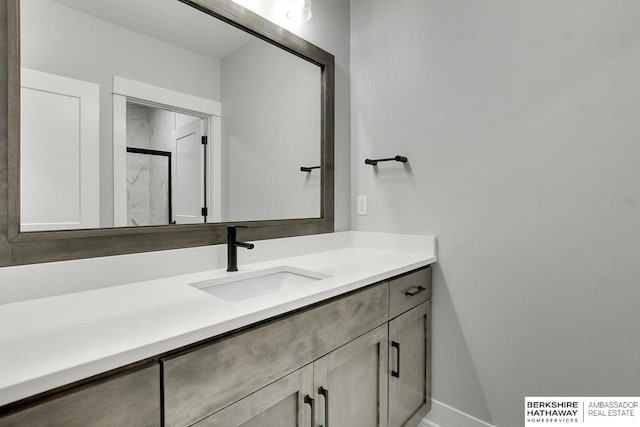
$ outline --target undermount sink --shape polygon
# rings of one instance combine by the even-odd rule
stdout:
[[[212,295],[227,301],[236,302],[269,294],[289,290],[330,277],[329,275],[291,267],[278,267],[271,269],[244,273],[234,274],[233,277],[227,277],[192,283],[190,285]]]

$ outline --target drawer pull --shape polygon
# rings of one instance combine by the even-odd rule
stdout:
[[[309,405],[310,406],[311,416],[311,427],[315,427],[315,412],[314,399],[312,398],[308,395],[307,394],[304,398],[304,403]]]
[[[391,346],[397,350],[397,356],[396,371],[392,370],[391,375],[396,378],[400,378],[400,343],[395,341],[392,341]]]
[[[416,295],[426,290],[426,288],[422,286],[417,286],[415,291],[411,292],[412,291],[408,290],[405,292],[405,296],[411,297]]]
[[[329,391],[323,387],[321,387],[323,386],[319,387],[318,392],[320,395],[324,396],[325,404],[325,422],[324,427],[329,427]]]

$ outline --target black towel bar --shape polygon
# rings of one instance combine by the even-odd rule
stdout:
[[[310,172],[314,169],[320,169],[321,167],[322,166],[318,166],[308,167],[302,166],[300,169],[300,171],[305,172]]]
[[[395,161],[405,163],[408,161],[407,157],[398,155],[395,155],[397,156],[391,158],[375,159],[367,159],[365,160],[365,164],[374,166],[378,164],[378,162]]]

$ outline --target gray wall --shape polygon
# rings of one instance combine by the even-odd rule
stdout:
[[[638,395],[640,334],[637,304],[640,299],[640,271],[636,266],[640,247],[640,83],[640,3],[634,0],[445,1],[403,0],[352,0],[352,201],[359,194],[369,195],[369,217],[351,217],[355,229],[438,235],[439,261],[434,287],[434,398],[482,419],[506,427],[522,425],[523,396],[614,395]],[[363,164],[364,157],[406,154],[411,162],[404,168],[398,164],[381,165],[377,170]]]
[[[239,221],[320,217],[320,172],[302,173],[299,167],[320,165],[321,143],[321,68],[257,38],[221,60],[222,144],[222,221]]]
[[[220,66],[219,61],[126,29],[48,0],[23,0],[21,4],[22,24],[22,66],[100,84],[100,184],[101,226],[113,226],[112,102],[113,76],[116,75],[205,98],[219,100],[220,92],[219,84]]]

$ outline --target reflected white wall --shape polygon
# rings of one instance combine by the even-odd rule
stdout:
[[[310,21],[302,24],[292,22],[286,16],[290,0],[237,0],[238,3],[334,55],[336,76],[335,87],[335,227],[336,231],[348,230],[351,226],[351,184],[353,179],[351,174],[350,127],[350,13],[350,0],[313,0],[312,5],[313,16]]]
[[[321,177],[319,169],[308,173],[299,171],[301,166],[320,166],[321,142],[321,71],[318,66],[260,40],[255,40],[221,61],[222,108],[223,122],[222,130],[223,176],[223,221],[236,221],[320,217]]]

